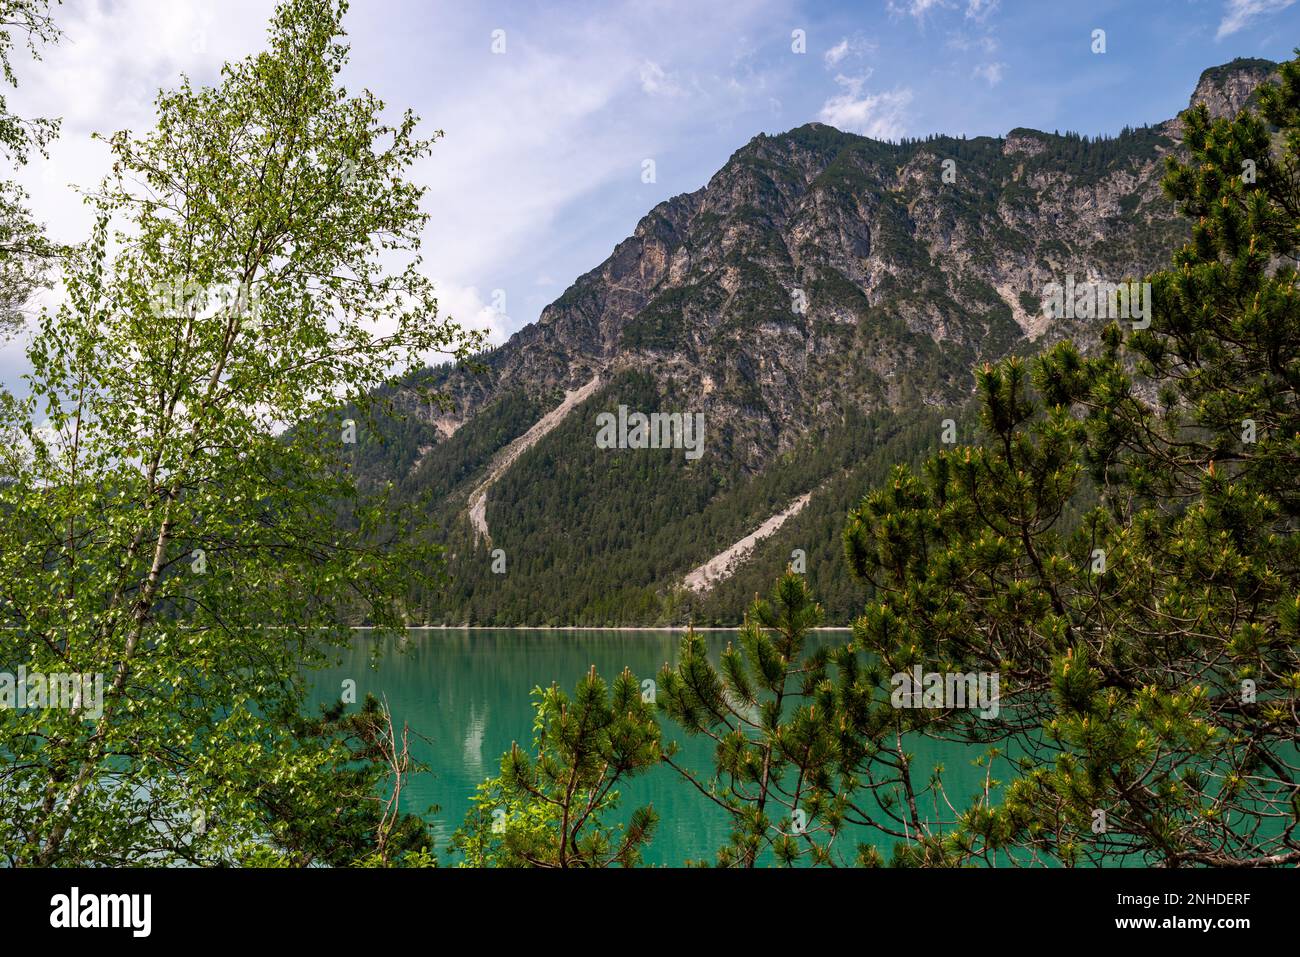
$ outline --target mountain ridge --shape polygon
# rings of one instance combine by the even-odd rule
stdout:
[[[581,601],[564,610],[565,623],[653,623],[726,614],[705,595],[682,595],[681,580],[806,493],[813,503],[753,548],[743,567],[780,568],[784,544],[827,518],[817,501],[836,494],[833,476],[881,472],[871,457],[906,433],[918,454],[936,442],[941,421],[961,419],[972,391],[972,366],[1068,338],[1094,343],[1104,323],[1090,318],[1046,320],[1040,290],[1069,276],[1120,281],[1160,268],[1188,231],[1160,190],[1164,156],[1178,149],[1181,126],[1177,118],[1099,138],[1015,128],[1002,137],[929,137],[886,144],[817,123],[749,139],[700,189],[658,202],[605,260],[578,278],[530,324],[478,359],[481,369],[428,369],[390,395],[408,417],[368,443],[370,472],[443,497],[435,512],[449,550],[452,597],[416,596],[414,618],[530,625],[554,618],[555,577],[566,573],[627,600],[626,607]],[[691,409],[706,413],[708,454],[696,464],[669,450],[596,450],[593,415],[621,403],[646,411]],[[1276,63],[1241,59],[1203,71],[1190,98],[1219,116],[1241,110]],[[814,583],[841,615],[860,597],[830,584],[836,556],[823,550]],[[622,490],[667,499],[654,522],[644,523],[618,496]],[[527,447],[514,446],[570,393],[591,387]],[[863,448],[845,429],[877,421],[877,445]],[[501,548],[508,572],[490,572],[487,548]],[[421,397],[426,388],[449,396],[448,408]],[[817,442],[848,451],[818,456]],[[659,456],[648,469],[628,455]],[[552,504],[545,511],[530,507],[529,496]],[[607,528],[616,519],[633,532]]]

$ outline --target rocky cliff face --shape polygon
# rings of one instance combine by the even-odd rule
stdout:
[[[1039,309],[1043,287],[1068,275],[1121,280],[1161,265],[1180,227],[1160,194],[1161,157],[1176,144],[1165,131],[1143,129],[1100,143],[1018,129],[1004,139],[950,139],[883,144],[812,123],[779,136],[758,136],[738,151],[702,190],[658,204],[600,266],[580,278],[532,324],[486,358],[487,374],[450,373],[446,381],[456,407],[436,419],[447,435],[506,390],[574,389],[595,376],[635,367],[683,387],[688,406],[705,409],[734,432],[733,449],[753,468],[790,445],[811,417],[835,414],[845,402],[863,409],[954,403],[969,389],[971,364],[1061,336],[1093,337],[1101,325],[1048,321]]]
[[[649,379],[666,406],[705,413],[710,441],[701,466],[755,479],[821,427],[853,416],[957,410],[972,392],[972,366],[1066,337],[1093,343],[1107,320],[1048,318],[1041,307],[1047,284],[1134,278],[1164,265],[1187,231],[1160,190],[1164,155],[1179,148],[1179,125],[1172,121],[1097,141],[1018,128],[1002,138],[932,138],[889,145],[813,123],[776,136],[759,135],[738,150],[703,189],[659,203],[601,265],[579,278],[531,324],[483,359],[485,371],[441,370],[427,378],[453,401],[445,410],[405,397],[405,405],[428,429],[406,481],[460,494],[493,471],[491,461],[569,391],[635,374]],[[1235,115],[1276,64],[1248,59],[1204,72],[1192,98],[1220,116]],[[454,459],[467,478],[458,483],[435,478]],[[529,409],[505,423],[507,401]],[[486,517],[492,521],[494,491],[486,499]]]
[[[1269,80],[1276,73],[1278,65],[1273,61],[1255,58],[1238,58],[1226,64],[1205,70],[1202,74],[1192,95],[1189,105],[1204,104],[1213,118],[1232,118],[1251,103],[1254,94],[1260,84]]]

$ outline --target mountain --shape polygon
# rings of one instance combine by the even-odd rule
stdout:
[[[1227,64],[1204,70],[1192,95],[1191,104],[1203,103],[1213,117],[1233,117],[1243,109],[1254,105],[1255,92],[1260,84],[1270,79],[1276,72],[1278,64],[1270,60],[1258,58],[1237,58]]]
[[[577,279],[539,318],[469,368],[428,369],[385,396],[401,414],[375,421],[357,450],[363,475],[396,481],[402,496],[428,495],[449,553],[449,586],[438,593],[413,595],[413,622],[493,624],[730,623],[788,561],[804,566],[832,621],[847,622],[866,597],[843,566],[838,531],[846,509],[897,462],[920,459],[937,447],[945,428],[966,429],[973,366],[1068,338],[1094,344],[1106,319],[1044,317],[1043,294],[1050,283],[1133,279],[1162,266],[1189,231],[1160,190],[1164,156],[1179,149],[1180,123],[1175,119],[1100,139],[1018,128],[999,138],[932,137],[887,144],[814,123],[775,136],[759,135],[735,152],[704,188],[656,205],[603,263]],[[598,415],[636,412],[702,414],[704,443],[698,458],[681,448],[597,448]],[[1239,60],[1204,72],[1191,98],[1217,115],[1236,113],[1277,65],[1264,60]],[[444,407],[426,396],[430,390],[448,397]]]

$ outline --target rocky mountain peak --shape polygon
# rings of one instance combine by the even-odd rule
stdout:
[[[434,493],[463,593],[530,608],[543,585],[517,564],[508,584],[485,569],[484,543],[573,574],[630,608],[628,581],[652,605],[717,556],[719,542],[738,542],[776,516],[790,517],[763,560],[780,569],[816,526],[844,513],[855,485],[850,474],[883,476],[908,448],[935,441],[937,422],[959,418],[974,389],[971,369],[1013,353],[1026,354],[1066,337],[1093,349],[1109,318],[1087,312],[1051,316],[1042,305],[1052,285],[1141,277],[1168,264],[1170,251],[1186,241],[1187,227],[1161,189],[1165,155],[1179,150],[1177,119],[1099,137],[1016,128],[1002,137],[942,136],[885,143],[814,122],[743,143],[701,189],[656,203],[602,263],[580,276],[533,323],[481,358],[477,368],[436,369],[420,382],[450,398],[449,406],[433,404],[411,389],[396,398],[412,415],[383,454],[387,477],[398,476],[412,495]],[[669,449],[643,458],[598,454],[592,431],[597,413],[621,408],[702,416],[708,448],[698,463]],[[1204,72],[1192,97],[1218,117],[1237,113],[1278,66],[1268,60],[1238,60]],[[559,617],[574,622],[607,612],[575,607]],[[647,572],[646,553],[665,557]],[[544,527],[565,532],[533,538]]]
[[[1204,104],[1213,118],[1232,118],[1250,103],[1252,96],[1259,85],[1272,77],[1278,69],[1277,63],[1268,59],[1239,57],[1225,64],[1205,70],[1201,75],[1190,100],[1189,106]]]
[[[1047,144],[1042,133],[1037,131],[1023,128],[1018,128],[1009,132],[1005,138],[1003,146],[1003,154],[1008,156],[1019,154],[1030,156],[1038,155],[1047,149]]]

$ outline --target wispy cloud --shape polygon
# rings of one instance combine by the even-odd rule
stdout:
[[[1293,4],[1296,0],[1226,0],[1223,18],[1220,23],[1216,35],[1216,39],[1221,39],[1243,29],[1259,18],[1285,9]]]
[[[913,98],[912,89],[904,87],[876,93],[867,93],[862,89],[867,76],[855,77],[836,76],[836,81],[845,89],[842,93],[827,100],[818,115],[821,121],[836,128],[882,140],[897,139],[907,134],[909,119],[907,109]]]
[[[71,242],[84,240],[92,215],[69,184],[90,188],[109,170],[108,149],[90,139],[92,133],[130,129],[143,132],[154,125],[153,99],[159,88],[174,86],[183,71],[200,83],[213,82],[225,60],[237,59],[262,47],[273,0],[232,0],[218,17],[208,5],[198,2],[151,3],[146,0],[122,0],[111,5],[85,0],[71,0],[56,10],[56,21],[65,34],[59,44],[46,50],[40,63],[20,68],[20,84],[9,103],[20,116],[61,116],[63,128],[47,159],[19,171],[25,187],[32,193],[34,208],[57,240]]]
[[[50,146],[48,157],[11,172],[28,192],[36,219],[45,225],[48,235],[59,242],[78,243],[87,239],[94,216],[77,189],[94,188],[108,171],[112,160],[105,144],[90,139],[93,132],[110,133],[120,129],[148,130],[154,123],[153,99],[160,87],[173,87],[182,71],[200,83],[214,81],[224,61],[239,58],[262,46],[274,0],[230,0],[218,14],[201,0],[178,0],[168,3],[128,0],[107,4],[92,0],[67,0],[53,12],[63,36],[58,44],[43,51],[40,62],[23,62],[21,52],[16,63],[19,86],[6,94],[9,107],[16,115],[61,117],[60,137]],[[14,389],[19,376],[29,371],[25,353],[31,330],[0,344],[0,383]],[[54,310],[67,295],[59,285],[37,293],[26,312],[34,317],[43,306]]]
[[[641,89],[647,94],[653,96],[681,96],[685,92],[674,76],[669,74],[656,62],[648,60],[641,65],[640,74]]]
[[[949,0],[888,0],[887,9],[892,13],[898,15],[909,15],[920,22],[930,13],[941,9],[952,9],[953,3]]]
[[[823,59],[827,69],[832,69],[838,66],[848,58],[860,57],[874,53],[878,48],[877,43],[859,36],[841,38],[839,42],[825,51]]]
[[[972,72],[973,77],[984,80],[991,88],[997,86],[1002,80],[1006,64],[1001,62],[991,62],[975,66]]]
[[[821,56],[828,70],[834,69],[846,60],[853,60],[870,55],[879,50],[879,44],[860,35],[844,37]]]
[[[447,311],[500,337],[530,320],[578,275],[600,262],[657,200],[702,185],[734,149],[758,132],[787,129],[811,118],[881,139],[932,131],[996,132],[1024,123],[1110,129],[1115,117],[1158,118],[1185,101],[1187,80],[1223,57],[1212,41],[1244,31],[1295,33],[1296,0],[1205,0],[1187,7],[1189,41],[1169,48],[1176,60],[1137,96],[1131,88],[1079,91],[1069,71],[1035,70],[1060,40],[1043,34],[1041,18],[1010,16],[997,0],[874,0],[872,27],[851,4],[815,18],[802,0],[730,0],[726,5],[687,0],[607,0],[597,16],[587,4],[558,5],[541,13],[525,0],[431,6],[427,0],[354,3],[346,20],[354,56],[341,78],[351,90],[372,89],[396,110],[410,104],[430,129],[448,131],[411,178],[429,186],[424,254]],[[212,83],[222,62],[261,49],[274,0],[229,0],[219,9],[208,0],[65,0],[57,14],[68,38],[31,69],[19,63],[20,87],[7,98],[18,116],[63,116],[63,135],[46,160],[14,173],[33,195],[33,209],[55,239],[82,241],[91,223],[86,209],[67,182],[92,186],[108,168],[108,151],[88,138],[90,131],[153,126],[153,95],[186,71],[199,83]],[[1159,23],[1136,4],[1075,0],[1080,10],[1102,11],[1136,43],[1162,43]],[[1001,96],[961,101],[953,87],[997,88]],[[499,26],[510,36],[506,55],[491,55],[489,32]],[[790,30],[807,27],[808,56],[791,52]],[[644,158],[657,160],[658,184],[644,184],[640,175]],[[507,290],[508,311],[489,306],[495,289]],[[1282,55],[1272,39],[1258,55]],[[5,356],[0,345],[0,381],[7,381]]]
[[[829,68],[837,65],[848,55],[849,49],[849,42],[846,37],[837,44],[826,51],[824,55],[824,61]]]

